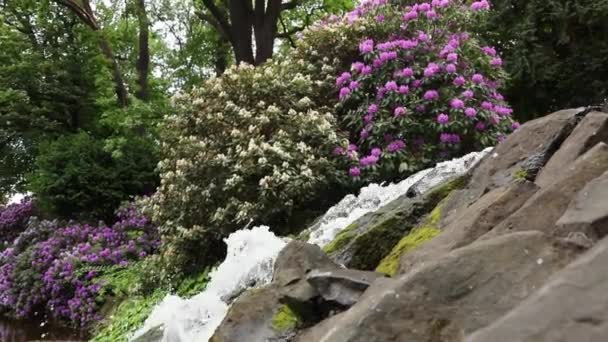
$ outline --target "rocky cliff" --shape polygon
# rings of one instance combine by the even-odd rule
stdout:
[[[427,191],[410,191],[377,211],[364,216],[340,233],[324,250],[302,241],[292,241],[281,252],[276,260],[273,279],[269,286],[247,291],[234,302],[211,340],[216,342],[275,341],[373,342],[378,341],[608,341],[608,226],[608,114],[582,108],[561,111],[527,123],[500,144],[466,175],[451,179]]]

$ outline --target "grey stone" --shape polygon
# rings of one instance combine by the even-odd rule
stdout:
[[[381,273],[372,272],[344,269],[337,269],[335,270],[314,270],[310,272],[307,278],[308,282],[315,288],[325,301],[331,301],[347,307],[351,306],[356,303],[364,291],[378,278],[385,277]]]
[[[514,342],[599,342],[608,340],[608,239],[604,239],[584,255],[553,276],[548,283],[523,302],[500,319],[488,326],[474,333],[465,340],[469,342],[505,341]]]
[[[459,341],[467,334],[486,326],[502,316],[543,285],[550,276],[570,261],[575,254],[572,250],[554,243],[551,238],[540,232],[519,232],[484,241],[478,241],[466,247],[453,251],[439,259],[413,270],[397,279],[379,278],[349,310],[332,317],[300,334],[296,341],[352,342],[419,341]]]
[[[559,148],[544,167],[536,179],[536,183],[541,187],[545,187],[558,180],[564,175],[563,170],[568,167],[581,155],[600,142],[608,143],[608,113],[592,112],[585,116]]]

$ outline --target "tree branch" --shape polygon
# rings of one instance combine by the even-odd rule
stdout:
[[[284,2],[281,6],[281,11],[294,9],[295,8],[301,4],[300,1],[296,0],[292,0],[292,1],[285,3]]]
[[[215,19],[217,22],[219,28],[220,26],[231,41],[232,41],[232,30],[231,26],[226,17],[215,4],[213,0],[202,0],[204,5]],[[210,24],[214,24],[210,22]]]

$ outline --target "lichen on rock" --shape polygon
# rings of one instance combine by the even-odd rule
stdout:
[[[299,317],[296,314],[288,305],[282,305],[273,317],[272,320],[272,327],[275,331],[280,332],[284,332],[293,329],[297,327],[300,321]]]

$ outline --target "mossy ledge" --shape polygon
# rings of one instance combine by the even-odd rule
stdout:
[[[300,318],[296,314],[289,306],[284,304],[278,309],[277,313],[273,316],[272,321],[272,327],[275,331],[280,332],[285,332],[289,330],[295,329],[300,323]]]
[[[388,204],[372,214],[363,217],[350,225],[338,234],[334,240],[323,249],[329,255],[348,267],[363,270],[374,270],[400,240],[421,222],[421,218],[426,216],[445,198],[454,190],[464,187],[468,182],[469,176],[461,176],[447,181],[437,186],[422,196],[412,199],[403,196]],[[439,222],[440,212],[435,212],[433,222]],[[423,230],[427,236],[431,233],[427,230]]]

